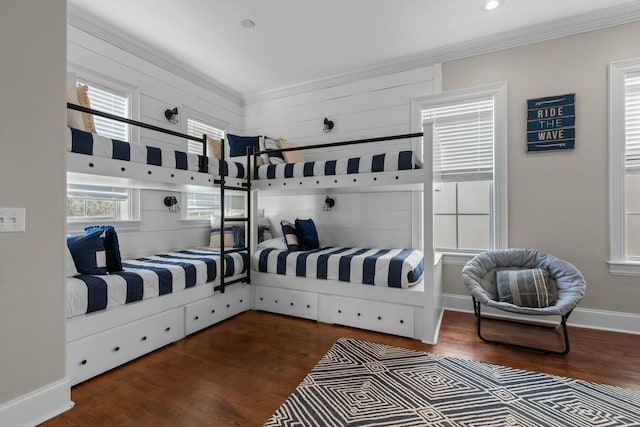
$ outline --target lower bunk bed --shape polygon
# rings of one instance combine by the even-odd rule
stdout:
[[[250,289],[245,283],[236,283],[229,286],[222,293],[220,289],[220,252],[208,249],[195,248],[123,261],[124,271],[105,275],[80,275],[68,278],[65,304],[67,341],[67,373],[72,386],[202,329],[250,309]],[[225,282],[231,283],[245,277],[249,259],[246,253],[225,254]]]
[[[267,248],[256,251],[252,257],[252,290],[253,308],[260,310],[413,338],[429,342],[436,342],[441,313],[425,313],[425,307],[440,306],[439,301],[426,302],[431,295],[440,295],[441,261],[437,256],[434,265],[434,280],[425,283],[423,254],[415,249],[380,249],[327,247],[311,251],[292,251]],[[428,318],[435,318],[437,324],[429,326]]]

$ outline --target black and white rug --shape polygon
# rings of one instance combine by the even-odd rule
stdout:
[[[625,389],[483,363],[441,356],[347,338],[340,338],[264,426],[540,426],[640,426],[640,390]]]

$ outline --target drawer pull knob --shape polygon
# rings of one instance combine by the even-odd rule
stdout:
[[[378,316],[378,320],[381,320],[382,319],[381,316]]]
[[[340,314],[343,312],[340,310],[338,310],[338,313]]]
[[[243,299],[240,299],[239,302],[242,303],[243,303]]]
[[[291,301],[290,306],[294,306],[294,303],[292,302]]]
[[[170,327],[166,327],[165,330],[165,332],[168,332],[172,329]]]
[[[402,320],[400,320],[400,323],[402,324],[405,322]]]
[[[81,365],[85,365],[87,364],[87,360],[85,359],[80,362]]]
[[[278,303],[278,300],[275,300],[275,303]]]
[[[361,313],[357,313],[357,316],[360,317],[361,315]]]
[[[231,305],[227,304],[226,307],[229,308],[230,306]]]
[[[263,301],[263,297],[260,297],[260,301]]]
[[[146,341],[147,340],[147,336],[143,336],[141,339],[142,341]]]
[[[118,347],[117,345],[113,350],[114,352],[118,352],[120,349],[119,345]]]
[[[310,306],[308,303],[306,307],[307,307],[309,310]]]
[[[196,322],[199,318],[199,316],[195,316],[194,319]]]
[[[211,312],[213,315],[215,313],[215,309],[212,309]]]

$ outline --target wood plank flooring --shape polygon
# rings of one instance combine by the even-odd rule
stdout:
[[[481,361],[535,371],[640,390],[640,336],[570,327],[572,350],[566,357],[550,356],[483,343],[476,336],[473,314],[446,311],[437,346],[432,346],[410,339],[256,311],[248,311],[72,388],[74,408],[45,423],[44,427],[75,426],[261,426],[281,404],[340,336],[350,337],[449,356]],[[532,345],[556,344],[559,348],[561,344],[555,333],[496,321],[483,322],[483,333],[489,336],[509,335]],[[540,332],[548,334],[542,342]]]

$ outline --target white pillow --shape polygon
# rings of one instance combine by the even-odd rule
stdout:
[[[257,247],[260,249],[270,248],[286,250],[287,249],[287,245],[285,241],[284,237],[277,237],[279,238],[275,238],[267,240],[266,240],[258,244]]]
[[[80,274],[77,270],[73,258],[69,249],[67,245],[65,243],[65,261],[66,277],[68,278],[76,276]]]

